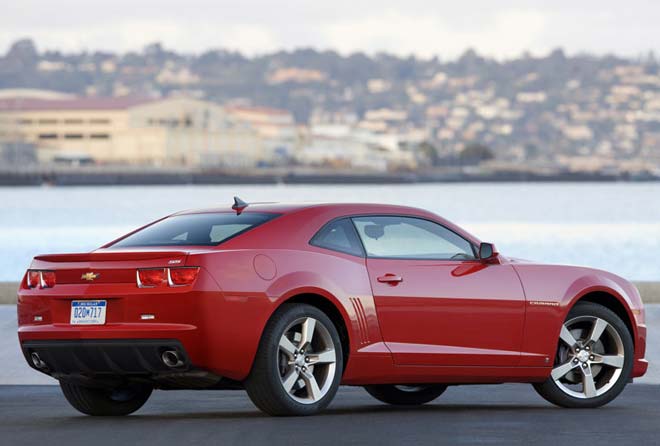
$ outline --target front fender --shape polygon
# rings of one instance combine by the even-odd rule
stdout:
[[[586,295],[593,293],[605,293],[615,298],[622,306],[625,310],[628,317],[628,321],[633,329],[633,341],[637,336],[637,329],[636,318],[632,308],[638,307],[635,301],[635,295],[630,295],[620,284],[608,277],[594,274],[590,274],[581,277],[573,282],[566,291],[562,299],[562,303],[561,307],[565,309],[564,320],[565,320],[571,308]]]
[[[633,329],[633,336],[636,346],[636,358],[643,357],[644,341],[640,320],[643,316],[641,300],[633,285],[621,278],[607,272],[578,267],[531,264],[516,264],[515,266],[525,291],[527,304],[523,348],[521,365],[550,367],[553,362],[561,327],[571,309],[581,299],[590,293],[597,292],[607,293],[623,306]],[[636,320],[634,310],[639,314]]]

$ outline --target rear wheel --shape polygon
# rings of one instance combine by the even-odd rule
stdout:
[[[248,394],[255,405],[263,411],[271,415],[311,415],[323,410],[333,399],[338,388],[343,367],[341,342],[337,330],[331,320],[318,308],[304,304],[284,304],[273,316],[265,328],[250,376],[244,383]]]
[[[548,401],[559,406],[573,408],[590,408],[602,406],[615,398],[624,388],[630,377],[633,364],[633,343],[631,335],[623,321],[612,311],[600,305],[589,302],[577,303],[569,314],[561,329],[559,343],[551,376],[545,382],[533,385],[537,392]]]
[[[60,386],[64,395],[70,404],[76,409],[82,413],[94,416],[121,416],[130,414],[138,410],[145,404],[152,392],[152,387],[139,384],[131,384],[112,389],[85,387],[75,384],[61,381]]]
[[[419,405],[427,403],[437,398],[446,390],[447,386],[439,384],[432,384],[430,385],[373,385],[365,386],[365,390],[372,396],[380,401],[394,405]]]

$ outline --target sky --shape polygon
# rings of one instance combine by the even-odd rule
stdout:
[[[454,58],[470,47],[484,55],[501,59],[514,58],[526,51],[539,56],[561,46],[568,54],[585,52],[633,57],[660,50],[660,2],[651,0],[570,0],[457,0],[232,0],[163,0],[155,1],[123,0],[106,1],[96,0],[22,0],[4,2],[0,16],[0,54],[4,54],[13,41],[22,38],[33,38],[39,50],[60,50],[64,51],[95,50],[125,51],[139,50],[149,43],[160,42],[168,49],[198,54],[209,49],[224,48],[241,51],[249,55],[300,48],[332,49],[344,54],[361,51],[371,54],[381,51],[407,56]]]

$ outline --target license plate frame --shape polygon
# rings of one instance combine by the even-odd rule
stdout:
[[[107,313],[107,300],[71,300],[70,323],[72,325],[105,325]]]

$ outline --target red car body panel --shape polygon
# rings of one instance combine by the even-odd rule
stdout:
[[[520,282],[512,266],[504,264],[493,264],[480,268],[481,262],[414,260],[368,259],[368,267],[383,338],[392,352],[395,365],[475,366],[517,366],[520,360],[525,314],[525,299]],[[404,280],[397,284],[380,283],[377,278],[387,274],[400,275]]]
[[[343,377],[343,384],[541,382],[549,376],[561,326],[574,302],[594,292],[604,293],[623,307],[635,344],[634,377],[643,375],[648,365],[644,359],[646,330],[642,302],[636,289],[627,281],[609,273],[585,268],[535,264],[498,257],[498,261],[460,260],[449,261],[368,259],[310,245],[311,238],[328,222],[339,217],[359,215],[397,215],[416,216],[438,222],[478,246],[479,239],[432,213],[409,207],[355,204],[252,204],[244,211],[282,214],[276,218],[216,246],[119,249],[108,244],[93,253],[37,256],[29,269],[57,271],[57,286],[47,289],[28,289],[24,276],[18,295],[19,342],[51,340],[118,339],[176,339],[182,344],[195,367],[238,381],[244,380],[249,374],[265,325],[279,306],[293,298],[331,305],[346,329],[348,358]],[[165,268],[170,265],[201,267],[195,283],[184,287],[137,288],[136,268]],[[106,325],[83,326],[69,325],[71,300],[104,299],[108,301]],[[402,276],[402,282],[380,282],[378,278],[387,274]],[[101,274],[93,283],[85,282],[80,275],[92,271]],[[192,213],[234,212],[226,208],[187,212]],[[143,314],[155,315],[153,320],[140,320]]]

